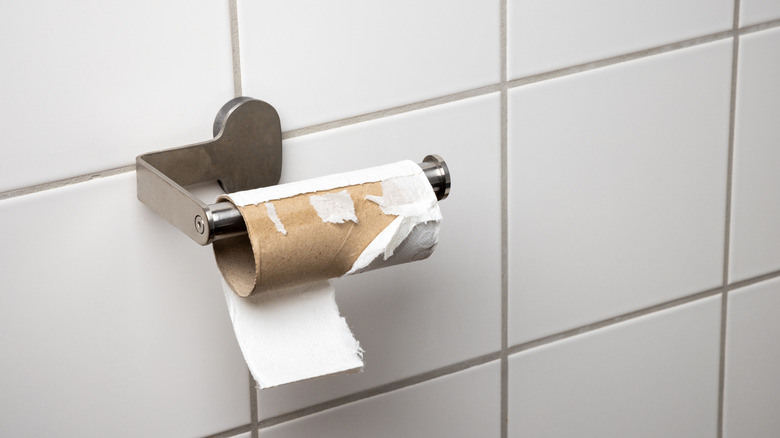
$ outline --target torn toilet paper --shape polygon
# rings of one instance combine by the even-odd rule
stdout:
[[[246,361],[255,380],[261,388],[273,387],[281,384],[309,379],[320,375],[356,371],[362,369],[362,350],[349,329],[344,318],[340,316],[335,300],[335,290],[329,281],[310,283],[242,298],[235,294],[223,280],[223,289],[236,336]]]
[[[219,199],[233,202],[241,212],[248,230],[248,235],[215,241],[213,245],[237,339],[251,372],[261,389],[329,374],[360,370],[362,366],[362,351],[336,306],[334,290],[327,279],[426,258],[432,253],[437,242],[441,215],[436,197],[422,169],[414,162],[405,161],[379,167],[224,195]]]

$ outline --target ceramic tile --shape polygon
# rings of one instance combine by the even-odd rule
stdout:
[[[731,41],[722,41],[513,89],[509,96],[508,206],[509,212],[509,340],[513,345],[719,286],[722,280],[727,164]]]
[[[451,196],[440,203],[443,219],[439,245],[432,257],[424,261],[392,267],[336,280],[337,302],[343,315],[364,349],[365,371],[359,374],[339,375],[260,391],[259,409],[261,418],[266,418],[482,355],[500,350],[500,213],[499,98],[493,94],[375,121],[285,141],[283,181],[292,181],[407,159],[420,160],[429,153],[439,153],[448,164],[453,180]]]
[[[0,296],[0,428],[1,436],[104,436],[108,429],[113,437],[181,437],[204,436],[250,423],[248,372],[234,337],[210,248],[201,248],[136,200],[134,172],[0,202],[0,227],[6,231],[0,239],[0,263],[4,288]]]
[[[777,317],[780,307],[780,279],[775,279],[733,291],[729,293],[726,344],[726,357],[724,397],[724,438],[744,437],[765,438],[776,437],[780,428],[780,419],[777,415],[777,406],[780,406],[780,377],[777,372],[780,365],[780,346],[777,341],[780,336],[780,322]]]
[[[780,28],[743,36],[740,40],[734,150],[729,280],[733,282],[780,269],[780,175],[780,147],[780,124],[780,84],[777,79],[780,75]]]
[[[370,437],[374,438],[393,437],[498,437],[500,426],[500,365],[496,361],[395,391],[328,410],[303,418],[261,430],[261,438],[310,437],[332,438]]]
[[[780,3],[775,0],[740,0],[740,26],[755,24],[780,18]]]
[[[720,325],[720,297],[716,296],[638,318],[513,355],[509,359],[509,437],[657,437],[715,437],[717,426]]]
[[[425,1],[401,0],[390,3],[373,1],[349,0],[337,2],[281,1],[253,1],[240,0],[238,4],[243,90],[245,94],[267,101],[279,110],[283,129],[287,130],[388,108],[499,82],[499,5],[498,1],[464,0],[454,4],[444,0]]]
[[[588,62],[731,29],[734,5],[732,0],[657,0],[652,2],[639,0],[601,0],[594,2],[585,2],[573,0],[538,1],[528,0],[509,0],[508,5],[508,74],[510,79]]]
[[[3,60],[3,80],[0,84],[0,127],[3,131],[4,155],[0,163],[0,191],[8,190],[132,164],[136,155],[153,150],[174,147],[211,138],[211,126],[218,110],[233,94],[229,19],[227,1],[212,0],[194,4],[184,0],[160,2],[134,2],[81,0],[65,2],[44,0],[31,2],[3,2],[0,6],[0,56]]]

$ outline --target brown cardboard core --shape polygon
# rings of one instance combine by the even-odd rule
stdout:
[[[247,227],[248,235],[215,241],[213,245],[218,266],[228,284],[238,295],[243,297],[273,289],[341,276],[351,269],[355,261],[374,238],[392,222],[396,216],[384,214],[377,204],[364,198],[368,195],[382,196],[381,182],[375,182],[304,194],[260,204],[239,207]],[[332,223],[324,222],[310,202],[310,196],[341,192],[347,190],[353,202],[357,222]],[[273,204],[278,220],[286,231],[286,235],[279,231],[267,208],[268,203]]]

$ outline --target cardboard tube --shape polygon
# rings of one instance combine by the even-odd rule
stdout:
[[[357,259],[366,248],[397,216],[390,214],[385,214],[377,204],[366,199],[367,195],[382,196],[382,186],[379,181],[310,193],[306,193],[253,205],[238,206],[246,224],[247,234],[213,242],[217,264],[229,286],[240,296],[245,297],[270,290],[342,276],[350,270]],[[345,191],[349,195],[354,206],[354,218],[341,223],[326,222],[312,204],[312,197],[339,194]]]

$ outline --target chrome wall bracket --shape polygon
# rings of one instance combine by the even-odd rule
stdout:
[[[243,227],[243,222],[235,209],[220,203],[208,206],[187,190],[187,186],[208,182],[217,181],[227,193],[278,184],[281,176],[282,158],[282,144],[280,119],[275,109],[265,102],[247,97],[240,97],[227,102],[218,113],[214,124],[212,140],[187,146],[140,155],[136,159],[138,199],[199,244],[204,245],[211,243],[217,234],[229,234],[231,226]],[[217,224],[224,226],[222,230],[217,230]]]
[[[227,102],[218,113],[214,124],[212,140],[187,146],[139,155],[136,160],[137,198],[200,245],[207,245],[215,240],[246,233],[246,227],[239,210],[230,201],[207,205],[188,190],[188,186],[217,181],[225,192],[234,192],[278,184],[281,176],[282,162],[282,141],[280,119],[275,109],[265,102],[247,97],[240,97]],[[427,155],[419,165],[428,179],[439,201],[446,198],[450,190],[450,173],[444,160],[436,155]]]

